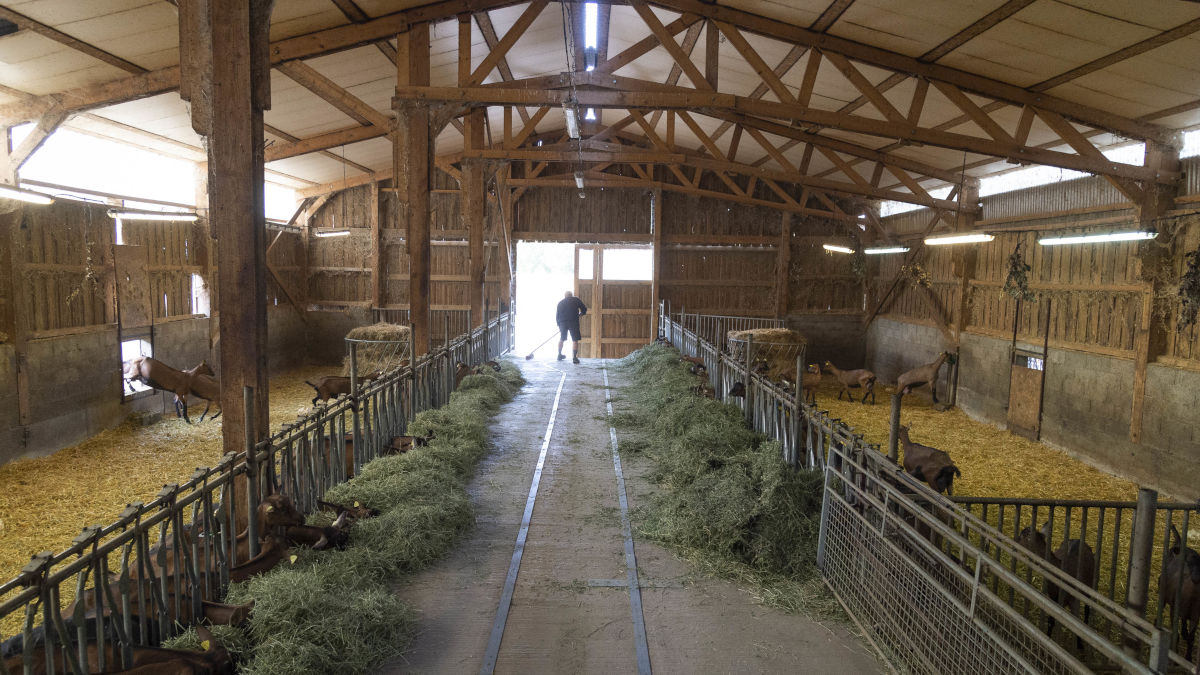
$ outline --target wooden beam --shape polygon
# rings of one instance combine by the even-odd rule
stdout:
[[[286,142],[282,144],[273,144],[265,149],[266,162],[315,152],[341,163],[354,170],[366,173],[372,172],[370,168],[347,159],[327,149],[386,135],[388,131],[373,126],[367,127],[357,126],[304,139],[296,137],[270,125],[264,124],[264,131]]]
[[[475,12],[474,17],[487,46],[491,50],[495,50],[499,42],[494,26],[487,11]],[[501,58],[497,63],[497,68],[502,81],[509,82],[515,79],[506,58]],[[526,107],[520,106],[515,108],[524,123],[528,123],[530,117]],[[506,108],[506,114],[512,108]],[[609,7],[604,4],[604,8]],[[470,65],[468,62],[468,71]],[[462,65],[460,62],[460,70]]]
[[[717,90],[719,83],[719,56],[720,32],[716,24],[711,21],[705,21],[706,44],[705,53],[705,78],[712,90]]]
[[[394,181],[402,204],[401,217],[408,236],[407,245],[410,263],[409,300],[415,358],[428,352],[432,348],[429,320],[431,258],[430,235],[430,193],[434,137],[429,107],[418,102],[396,100],[393,105],[398,115],[397,131],[394,137]],[[427,85],[430,78],[430,24],[418,24],[400,35],[398,41],[398,85]]]
[[[369,21],[370,17],[352,0],[331,0],[348,19],[356,23],[363,23]],[[389,39],[384,39],[374,43],[378,50],[394,65],[397,57],[396,50],[391,45]]]
[[[1045,80],[1030,87],[1030,91],[1043,92],[1084,76],[1191,35],[1200,30],[1200,18],[1196,18],[1167,31],[1138,42],[1049,79]]]
[[[949,37],[937,46],[923,54],[918,59],[924,62],[935,62],[995,26],[1032,4],[1035,0],[1009,0],[1002,5],[957,33]]]
[[[548,0],[532,0],[506,34],[492,50],[468,80],[468,86],[473,86],[481,83],[507,54],[516,42],[520,38],[548,4]]]
[[[777,318],[784,318],[788,315],[790,288],[789,280],[791,253],[790,249],[792,214],[785,211],[781,219],[781,233],[777,253],[777,271],[775,287],[776,311]]]
[[[136,74],[146,73],[147,69],[119,57],[26,16],[5,7],[0,7],[0,18],[11,22],[22,28],[38,34],[129,73]]]
[[[823,33],[827,31],[842,15],[849,7],[853,4],[854,0],[833,0],[813,23],[810,27],[810,30]]]
[[[462,196],[461,200],[464,225],[468,231],[469,253],[469,286],[468,295],[471,308],[471,327],[475,328],[484,325],[484,279],[486,268],[486,256],[484,248],[484,237],[486,210],[486,194],[484,182],[484,159],[467,159],[462,162]],[[464,140],[465,147],[468,151],[483,147],[485,143],[483,130],[484,114],[483,109],[474,109],[465,118],[466,132]]]
[[[67,113],[55,111],[46,114],[38,120],[34,128],[19,145],[10,152],[8,162],[9,171],[18,176],[20,168],[46,141],[68,117]]]
[[[689,57],[675,41],[673,36],[666,28],[643,0],[630,0],[630,3],[652,33],[682,69],[696,89],[713,91],[713,89]]]
[[[388,129],[390,124],[388,116],[376,110],[303,62],[299,61],[291,61],[274,66],[276,69],[361,124],[374,126],[380,129]]]
[[[786,103],[795,103],[796,99],[779,78],[737,28],[738,27],[725,23],[717,23],[721,31],[728,39],[730,43],[749,64],[779,101]]]
[[[837,36],[821,33],[731,7],[709,3],[702,0],[653,0],[654,4],[680,12],[689,12],[708,18],[736,25],[745,30],[793,44],[818,47],[825,53],[835,53],[869,65],[922,78],[944,82],[964,90],[1013,104],[1023,105],[1030,104],[1053,111],[1093,127],[1113,131],[1132,138],[1169,142],[1172,132],[1164,127],[1134,120],[1105,111],[1001,82],[972,73],[933,63],[924,63],[915,58]]]
[[[370,230],[372,257],[372,302],[374,307],[383,307],[387,305],[387,261],[385,255],[385,248],[382,236],[382,226],[380,214],[380,186],[378,181],[371,183],[368,210],[368,214]]]
[[[661,293],[661,278],[663,271],[662,255],[663,251],[663,225],[662,210],[664,206],[663,201],[663,191],[661,187],[655,187],[651,194],[651,207],[650,220],[652,255],[652,284],[651,339],[656,339],[660,333],[659,318],[659,306],[662,300]]]
[[[602,74],[611,74],[628,65],[655,48],[660,44],[656,35],[652,34],[635,43],[615,56],[599,64],[595,72]],[[666,33],[671,36],[689,28],[702,21],[700,17],[687,13],[664,27]]]

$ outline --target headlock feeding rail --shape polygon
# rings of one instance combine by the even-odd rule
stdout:
[[[784,460],[797,469],[822,470],[825,481],[817,562],[830,588],[868,637],[886,656],[922,673],[1081,673],[1111,670],[1138,673],[1196,672],[1184,657],[1177,617],[1165,622],[1157,582],[1163,554],[1171,545],[1170,524],[1186,534],[1197,504],[1149,504],[984,498],[945,498],[913,478],[843,422],[803,402],[800,396],[752,372],[753,342],[736,358],[721,349],[723,326],[734,326],[733,318],[674,314],[662,305],[659,320],[661,334],[684,355],[703,359],[711,383],[726,401],[743,409],[751,427],[781,443]],[[1093,548],[1098,562],[1094,584],[1085,584],[1015,541],[1015,536],[1029,524],[1035,531],[1047,524],[1051,543],[1076,538]],[[1161,546],[1135,550],[1137,528]],[[745,396],[726,396],[734,382],[740,382]],[[800,383],[805,359],[797,355],[797,379]],[[1134,598],[1138,577],[1147,597]],[[1164,589],[1178,604],[1179,586]]]
[[[342,396],[287,424],[265,441],[248,440],[245,452],[228,454],[214,467],[201,467],[183,484],[167,484],[151,503],[132,502],[111,525],[87,527],[69,548],[56,554],[38,553],[18,576],[0,585],[0,622],[20,617],[20,633],[5,636],[3,658],[19,672],[57,672],[78,673],[115,671],[131,666],[135,646],[152,646],[203,616],[202,602],[221,600],[230,581],[230,569],[257,553],[256,510],[263,497],[277,491],[289,496],[301,511],[311,511],[326,491],[381,454],[391,438],[403,434],[414,414],[446,404],[455,386],[456,363],[478,364],[509,351],[513,343],[512,312],[504,312],[403,367],[392,370],[357,389],[357,397]],[[247,544],[239,550],[237,534],[245,529]]]

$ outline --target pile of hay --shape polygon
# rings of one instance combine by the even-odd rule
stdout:
[[[693,394],[695,379],[673,349],[653,344],[629,356],[619,369],[627,384],[622,388],[621,413],[614,420],[620,430],[636,434],[624,447],[637,447],[656,463],[651,477],[663,488],[638,515],[638,533],[666,544],[709,571],[747,582],[761,600],[790,611],[831,613],[833,605],[815,570],[815,551],[818,534],[822,478],[821,473],[791,470],[783,461],[779,444],[747,428],[739,408]]]
[[[503,403],[510,401],[524,381],[516,367],[505,363],[500,371],[466,377],[445,407],[420,413],[409,425],[409,433],[437,436],[429,445],[402,455],[379,458],[365,465],[358,476],[329,490],[324,499],[342,503],[359,502],[382,511],[380,516],[355,523],[347,551],[298,550],[295,562],[286,561],[271,572],[230,588],[226,601],[240,604],[253,599],[256,606],[250,620],[249,640],[237,647],[247,660],[239,672],[259,675],[303,673],[363,673],[377,668],[384,661],[402,652],[414,633],[416,621],[414,610],[396,597],[392,585],[400,577],[423,568],[440,558],[473,523],[472,507],[466,488],[476,464],[489,451],[487,424]],[[195,646],[195,632],[190,630],[172,644]],[[327,523],[327,516],[314,515],[313,523]]]
[[[359,343],[357,350],[358,374],[363,375],[376,371],[385,372],[400,367],[401,361],[409,359],[410,339],[410,326],[381,322],[371,325],[353,328],[346,335],[347,339],[380,341],[376,343]],[[343,376],[349,376],[351,372],[349,352],[343,359]]]
[[[785,328],[759,328],[755,329],[728,331],[727,340],[731,354],[736,359],[744,359],[747,340],[752,338],[755,361],[764,360],[768,367],[767,378],[778,382],[784,375],[794,379],[796,371],[796,359],[800,354],[801,348],[807,344],[806,338],[796,331]]]

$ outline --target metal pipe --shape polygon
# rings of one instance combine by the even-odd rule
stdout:
[[[891,395],[891,405],[888,448],[888,459],[895,463],[899,463],[899,432],[903,393],[898,391]]]
[[[1157,491],[1145,488],[1139,488],[1134,520],[1130,557],[1127,600],[1126,605],[1144,617],[1147,606],[1155,519],[1158,495]]]
[[[257,556],[259,551],[257,514],[258,502],[258,482],[257,459],[254,454],[256,445],[255,432],[256,425],[255,414],[254,388],[246,384],[243,389],[245,424],[246,472],[248,481],[247,498],[247,522],[250,558]]]

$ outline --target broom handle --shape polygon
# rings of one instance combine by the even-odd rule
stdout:
[[[556,330],[554,333],[536,347],[530,353],[536,352],[536,351],[549,342],[554,339],[555,336],[559,334],[559,331]]]

